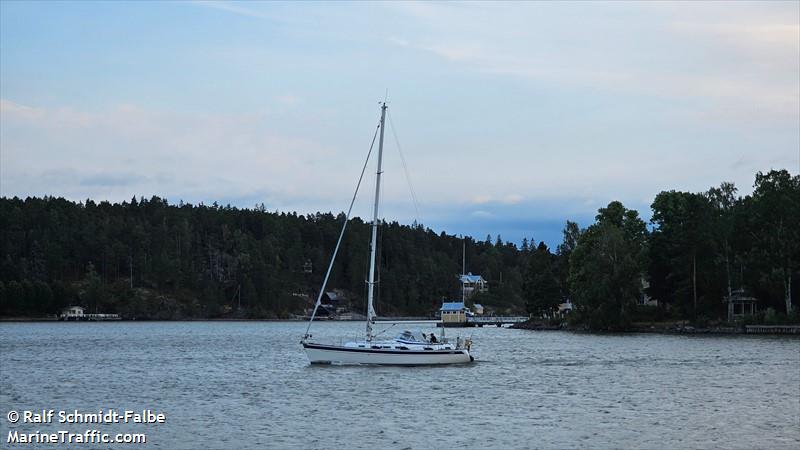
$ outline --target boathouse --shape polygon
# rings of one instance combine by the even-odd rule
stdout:
[[[71,307],[64,308],[59,316],[59,320],[70,321],[97,321],[120,320],[119,314],[111,314],[99,313],[89,314],[85,313],[85,308],[78,306],[69,306]]]
[[[442,323],[465,323],[467,319],[467,314],[469,310],[463,302],[444,302],[440,310]]]
[[[70,306],[61,310],[60,320],[83,320],[85,317],[85,311],[83,307],[79,306]]]

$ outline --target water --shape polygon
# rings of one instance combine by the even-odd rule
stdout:
[[[309,366],[299,342],[306,324],[295,322],[121,322],[113,323],[0,323],[0,436],[5,445],[10,428],[26,432],[97,429],[104,432],[145,432],[151,448],[442,448],[465,447],[524,448],[800,448],[800,339],[788,337],[625,335],[597,335],[487,328],[449,331],[451,336],[473,334],[476,363],[463,366],[402,368],[394,367]],[[9,424],[5,415],[10,410],[156,410],[166,414],[165,424],[107,425]],[[363,323],[318,323],[311,329],[317,339],[357,336]],[[98,445],[74,448],[106,448]]]

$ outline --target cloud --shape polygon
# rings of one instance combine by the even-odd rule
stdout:
[[[0,99],[0,115],[7,117],[17,117],[29,120],[35,120],[41,118],[44,114],[43,110],[27,106],[21,105],[5,99]]]
[[[491,195],[487,194],[482,194],[474,196],[470,199],[470,203],[477,205],[500,204],[509,205],[513,205],[521,203],[524,199],[523,195],[515,194],[510,194],[504,195],[499,198],[496,198]]]
[[[387,41],[395,45],[401,46],[402,47],[406,47],[410,45],[411,44],[409,40],[401,38],[395,37],[391,37],[387,38]]]
[[[282,105],[289,107],[294,107],[299,105],[303,102],[302,98],[298,96],[291,93],[285,93],[287,94],[280,95],[275,97],[276,102]]]
[[[151,35],[163,40],[163,46],[94,48],[79,59],[62,60],[57,76],[44,63],[72,53],[61,47],[63,36],[30,22],[27,27],[4,27],[0,146],[0,194],[63,195],[72,198],[128,199],[134,194],[198,201],[230,201],[243,207],[263,201],[270,209],[338,210],[346,207],[374,128],[374,99],[390,86],[395,117],[402,126],[404,149],[425,224],[448,224],[447,232],[459,232],[462,219],[491,234],[514,222],[588,216],[611,200],[643,205],[662,189],[704,190],[722,180],[732,180],[746,193],[755,171],[782,164],[795,169],[800,131],[800,71],[797,3],[639,3],[617,2],[462,3],[288,4],[244,2],[194,2],[180,24],[165,23]],[[409,223],[415,212],[389,135],[383,205],[385,216]],[[87,35],[105,36],[113,25],[140,31],[143,22],[97,19]],[[368,205],[373,177],[367,177],[359,200]],[[106,69],[119,54],[129,63],[116,72]],[[86,49],[86,37],[68,37],[70,48]],[[201,36],[186,33],[211,20],[213,25]],[[112,18],[117,12],[98,13],[99,19]],[[145,3],[142,10],[160,14]]]
[[[734,44],[743,49],[751,49],[758,47],[762,49],[775,48],[779,50],[792,50],[797,47],[797,40],[800,33],[800,24],[784,23],[719,23],[687,22],[679,21],[672,24],[674,30],[687,33],[700,34]]]
[[[93,113],[63,107],[38,108],[3,99],[0,127],[1,165],[0,190],[3,195],[63,195],[78,199],[89,197],[121,201],[133,195],[157,195],[211,201],[224,197],[244,197],[259,194],[265,203],[290,207],[312,206],[346,197],[349,186],[335,177],[325,177],[319,167],[322,161],[329,162],[325,170],[344,171],[347,158],[335,157],[336,149],[305,136],[292,135],[270,126],[270,117],[262,114],[192,114],[150,110],[130,105],[120,105],[109,110]]]
[[[78,184],[82,186],[95,187],[110,187],[133,186],[147,180],[147,178],[139,174],[127,172],[118,172],[114,173],[98,172],[100,173],[90,174],[82,177],[78,180]]]
[[[460,43],[456,44],[450,43],[435,43],[421,47],[426,50],[441,56],[451,61],[462,62],[475,63],[485,69],[489,66],[493,64],[492,58],[489,54],[494,54],[492,50],[478,44]]]
[[[239,3],[231,1],[198,0],[197,0],[191,2],[192,4],[204,7],[223,11],[243,16],[267,19],[274,19],[274,17],[263,12],[243,6]]]
[[[473,204],[485,204],[490,202],[494,200],[492,198],[490,195],[482,194],[483,195],[478,195],[472,198],[471,200]]]
[[[391,7],[416,20],[418,29],[414,39],[403,44],[438,56],[463,68],[489,74],[521,78],[553,86],[596,89],[621,94],[699,102],[707,112],[704,118],[713,120],[792,121],[800,120],[800,57],[800,15],[795,4],[787,4],[775,14],[760,14],[763,5],[664,6],[637,4],[561,6],[539,4],[519,5],[515,8],[504,8],[490,4],[421,4],[405,2]]]
[[[478,210],[471,212],[470,216],[477,218],[485,219],[489,218],[493,218],[495,216],[492,213],[484,210]]]

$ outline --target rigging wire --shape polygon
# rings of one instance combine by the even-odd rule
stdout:
[[[386,227],[386,221],[381,218],[378,219],[376,252],[375,283],[376,283],[375,290],[375,298],[374,300],[375,304],[380,305],[382,301],[382,295],[381,270],[383,254],[382,250],[383,246],[383,238]],[[378,204],[385,205],[384,200],[385,193],[387,189],[385,187],[380,192],[380,200]],[[389,110],[387,108],[387,116]]]
[[[379,336],[385,333],[398,324],[396,323],[393,324],[387,328],[375,334],[375,336]]]
[[[376,128],[367,156],[360,175],[352,198],[335,248],[330,261],[322,286],[321,286],[315,306],[308,324],[304,339],[310,337],[309,332],[311,324],[315,317],[321,303],[321,299],[326,287],[334,262],[342,241],[351,213],[369,161],[380,127],[380,123]]]
[[[419,204],[409,173],[404,155],[396,133],[395,126],[392,120],[391,113],[388,111],[388,119],[396,145],[397,146],[407,183],[409,188],[416,214],[417,225],[422,225],[422,218],[419,209]]]

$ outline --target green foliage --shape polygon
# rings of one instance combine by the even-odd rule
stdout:
[[[654,306],[649,306],[637,305],[633,311],[631,319],[632,322],[657,322],[661,321],[665,319],[665,311],[661,308]]]
[[[698,305],[698,300],[705,294],[713,292],[716,299],[721,293],[716,290],[711,275],[717,265],[713,244],[714,231],[713,224],[714,210],[710,201],[702,194],[669,191],[658,194],[652,205],[653,215],[651,221],[656,227],[651,236],[650,243],[652,262],[650,266],[650,295],[660,299],[680,309],[685,316],[695,316],[699,308],[705,310],[720,306],[722,302],[717,302],[712,305]]]
[[[764,315],[763,320],[765,324],[772,325],[778,324],[779,322],[778,316],[774,308],[767,308],[765,312],[764,310]]]
[[[563,237],[562,243],[558,246],[557,251],[556,266],[555,270],[557,275],[562,297],[565,299],[571,299],[571,295],[568,282],[570,267],[569,261],[581,235],[581,230],[576,222],[567,221],[565,227],[562,231]]]
[[[262,204],[253,209],[185,204],[172,205],[158,197],[133,199],[117,204],[87,200],[79,204],[58,197],[0,199],[0,316],[37,316],[54,314],[69,304],[135,318],[280,317],[303,313],[308,296],[315,299],[344,218],[343,214],[320,213],[305,215],[269,212]],[[773,309],[776,321],[797,321],[798,273],[800,269],[800,177],[782,169],[756,174],[753,194],[737,198],[735,185],[726,182],[703,193],[663,191],[653,200],[652,233],[648,233],[638,214],[615,201],[598,211],[596,222],[583,232],[575,222],[567,222],[555,255],[526,239],[521,248],[490,235],[480,242],[466,237],[467,269],[489,280],[490,290],[471,299],[499,313],[545,312],[563,299],[572,299],[577,309],[571,319],[597,329],[618,329],[643,316],[696,320],[725,318],[724,297],[739,287],[758,299],[759,310]],[[407,226],[392,222],[381,226],[377,308],[380,315],[428,315],[437,310],[443,299],[460,299],[462,239],[416,225]],[[351,221],[328,286],[350,292],[352,310],[363,311],[370,228],[359,217]],[[658,312],[633,313],[636,299],[641,295],[643,280],[649,283],[648,294],[659,302]],[[308,261],[314,269],[310,274],[303,269]]]
[[[724,183],[703,193],[661,192],[652,204],[654,229],[650,239],[649,295],[658,299],[661,305],[678,311],[679,317],[688,318],[703,315],[710,317],[725,317],[725,308],[722,300],[734,289],[742,288],[759,299],[759,308],[771,307],[779,311],[790,312],[797,295],[792,292],[800,265],[800,177],[790,175],[786,170],[757,173],[753,194],[742,198],[736,196],[736,187],[731,183]]]
[[[322,213],[306,215],[269,212],[261,205],[251,210],[217,205],[170,204],[160,197],[140,198],[117,204],[90,201],[76,203],[60,198],[0,198],[0,316],[51,316],[67,305],[82,305],[92,312],[119,313],[125,317],[141,319],[168,319],[222,317],[278,318],[302,313],[308,305],[304,298],[315,299],[345,215]],[[442,233],[437,234],[418,225],[406,226],[391,221],[380,228],[379,277],[377,308],[381,315],[428,315],[439,309],[443,298],[460,298],[460,287],[456,276],[461,270],[462,239]],[[522,311],[521,284],[525,259],[515,245],[498,240],[478,243],[467,237],[467,259],[471,272],[480,273],[491,283],[491,296],[483,304],[504,311]],[[352,310],[361,312],[365,307],[365,281],[368,259],[369,225],[355,217],[350,224],[328,286],[350,292]],[[308,261],[314,269],[310,274],[303,269]]]
[[[523,290],[526,301],[526,308],[528,312],[536,317],[551,313],[561,302],[561,292],[555,272],[555,257],[542,241],[539,245],[531,254],[523,286]]]
[[[794,277],[800,268],[800,176],[791,176],[787,170],[775,170],[765,173],[757,172],[753,194],[742,199],[742,207],[748,214],[740,216],[740,228],[752,237],[752,245],[744,251],[746,260],[753,266],[758,268],[759,278],[756,282],[763,290],[781,293],[784,301],[783,308],[787,315],[792,314],[792,285]]]
[[[746,324],[784,325],[796,325],[800,324],[800,315],[797,308],[793,309],[792,313],[787,315],[770,307],[765,310],[758,313],[754,316],[745,316],[742,322]]]
[[[642,276],[646,267],[646,227],[636,211],[626,209],[620,202],[612,202],[605,208],[600,208],[596,223],[590,226],[580,237],[570,259],[569,284],[573,301],[577,309],[576,319],[593,329],[606,330],[624,329],[630,324],[632,311],[640,294],[642,286]]]

